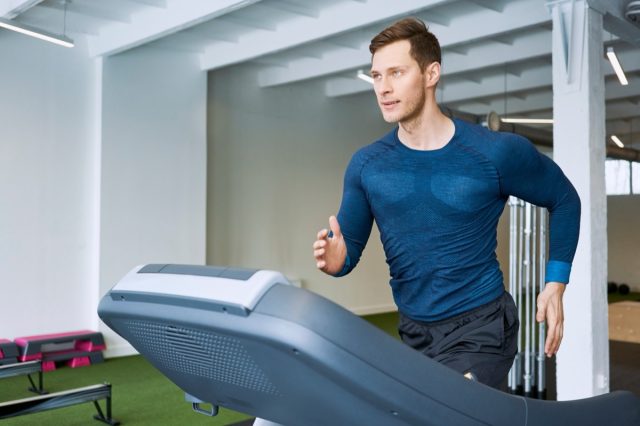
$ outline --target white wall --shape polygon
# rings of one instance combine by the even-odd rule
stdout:
[[[343,173],[352,153],[390,129],[375,113],[375,102],[371,95],[339,99],[326,99],[320,85],[313,83],[262,90],[257,87],[255,76],[250,67],[240,66],[209,73],[209,148],[208,263],[280,270],[288,276],[302,280],[303,286],[362,313],[392,309],[393,305],[388,288],[388,271],[377,232],[373,232],[359,266],[347,277],[337,280],[316,270],[311,247],[318,229],[328,226],[328,216],[337,213],[341,197]]]
[[[100,265],[100,296],[136,265],[146,263],[178,263],[201,264],[205,262],[206,148],[206,73],[201,71],[197,57],[186,53],[172,53],[144,46],[104,60],[103,77],[103,104]],[[130,353],[131,347],[101,323],[101,330],[106,336],[110,355]]]
[[[72,50],[9,32],[2,32],[0,39],[0,94],[0,117],[3,133],[0,145],[0,196],[3,201],[0,216],[0,338],[99,327],[96,309],[99,297],[136,264],[148,262],[205,263],[206,142],[206,75],[193,55],[142,48],[103,61],[90,59],[81,39]],[[128,353],[131,349],[102,326],[110,346],[109,354]]]
[[[11,338],[32,334],[88,328],[93,322],[97,281],[94,266],[97,236],[96,229],[97,212],[94,197],[97,181],[94,171],[98,160],[99,96],[99,64],[87,58],[86,49],[82,44],[73,49],[68,49],[3,30],[0,39],[0,122],[2,130],[0,141],[0,272],[0,337]]]

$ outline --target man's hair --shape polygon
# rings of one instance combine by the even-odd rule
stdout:
[[[423,72],[431,62],[441,63],[441,49],[438,41],[434,34],[430,32],[424,22],[416,18],[406,18],[392,24],[374,37],[371,41],[369,48],[372,55],[379,49],[385,46],[398,41],[407,40],[410,42],[410,54],[416,61]]]

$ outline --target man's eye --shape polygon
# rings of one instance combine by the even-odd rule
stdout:
[[[398,77],[403,73],[400,71],[394,71],[393,74],[394,77]]]

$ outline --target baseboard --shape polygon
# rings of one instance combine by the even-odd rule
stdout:
[[[382,305],[364,306],[362,307],[348,308],[351,312],[359,316],[378,314],[392,312],[397,312],[397,308],[395,304],[380,304]]]
[[[112,345],[107,348],[104,352],[104,358],[114,358],[135,355],[139,354],[137,350],[127,343],[117,345]]]

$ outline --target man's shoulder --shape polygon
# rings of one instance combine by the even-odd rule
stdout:
[[[358,149],[352,156],[352,162],[367,162],[389,151],[394,148],[397,129],[395,129],[376,140]]]
[[[494,131],[480,124],[474,123],[459,119],[456,120],[456,125],[460,127],[460,132],[464,137],[464,141],[470,144],[482,146],[486,146],[487,143],[500,143],[518,140],[525,140],[527,139],[517,134],[508,132]]]
[[[488,157],[492,158],[506,154],[512,149],[524,145],[532,145],[530,141],[521,135],[509,132],[493,131],[481,125],[460,120],[457,120],[457,125],[461,126],[461,144]]]

